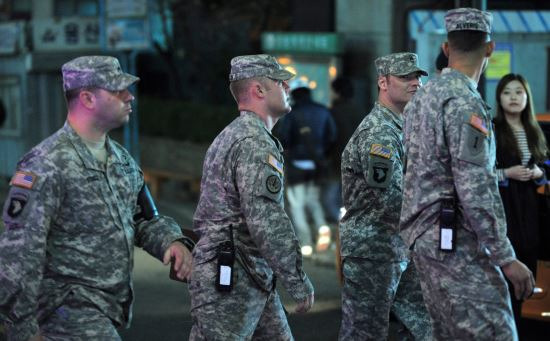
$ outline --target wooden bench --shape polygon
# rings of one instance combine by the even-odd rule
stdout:
[[[181,182],[188,184],[190,192],[194,195],[198,195],[200,192],[200,185],[201,179],[195,175],[191,175],[183,172],[179,172],[157,169],[147,168],[142,169],[144,174],[144,178],[149,187],[150,191],[152,195],[155,199],[159,199],[161,193],[161,189],[163,182],[167,180],[171,180]]]

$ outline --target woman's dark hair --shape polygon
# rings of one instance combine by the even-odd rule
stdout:
[[[440,49],[440,51],[435,61],[435,66],[437,70],[441,72],[442,70],[448,66],[448,58],[444,53],[442,49]]]
[[[521,154],[511,127],[506,120],[504,111],[500,101],[500,97],[506,85],[512,81],[516,80],[520,82],[526,91],[527,97],[527,103],[525,109],[522,111],[520,119],[524,128],[528,142],[528,147],[536,163],[546,160],[548,151],[545,137],[535,117],[535,111],[529,84],[524,77],[519,74],[510,73],[502,77],[499,82],[496,89],[496,104],[497,102],[496,115],[494,122],[497,127],[496,132],[497,142],[500,149],[508,151],[521,159]]]

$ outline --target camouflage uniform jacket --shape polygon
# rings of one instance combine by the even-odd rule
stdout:
[[[219,134],[207,151],[204,163],[200,199],[194,217],[193,228],[200,238],[195,247],[193,254],[194,264],[199,265],[213,260],[216,256],[217,247],[221,242],[229,240],[229,226],[233,225],[233,236],[237,252],[237,260],[258,286],[267,291],[272,290],[274,273],[295,301],[302,301],[313,292],[312,284],[302,269],[302,261],[299,244],[290,221],[284,210],[283,191],[283,161],[281,144],[266,128],[264,122],[254,113],[244,111]]]
[[[342,155],[342,188],[344,204],[347,212],[340,223],[341,247],[341,255],[381,260],[400,261],[407,258],[407,251],[398,231],[403,175],[402,117],[376,102],[372,111],[362,121],[350,139]]]
[[[515,254],[506,235],[506,222],[497,184],[497,177],[495,165],[495,137],[487,106],[476,90],[477,84],[465,75],[455,70],[448,68],[443,71],[441,76],[429,82],[419,90],[404,109],[404,138],[406,153],[408,159],[404,184],[403,201],[400,226],[405,243],[412,246],[417,238],[426,232],[429,237],[439,241],[439,213],[442,201],[458,197],[458,216],[457,225],[476,234],[479,246],[489,252],[493,264],[498,266],[503,265],[515,259]]]
[[[171,218],[159,217],[149,221],[134,222],[133,217],[140,210],[136,204],[138,194],[143,184],[143,176],[137,165],[125,149],[109,138],[106,144],[108,157],[106,168],[96,160],[70,125],[66,123],[63,128],[31,150],[18,164],[16,176],[22,172],[34,177],[31,188],[23,188],[12,184],[4,209],[3,218],[7,230],[0,236],[0,319],[7,320],[8,332],[14,339],[25,340],[38,331],[38,322],[61,304],[69,294],[74,299],[92,302],[117,325],[127,325],[131,319],[133,251],[134,243],[159,259],[172,241],[182,237],[180,228]]]

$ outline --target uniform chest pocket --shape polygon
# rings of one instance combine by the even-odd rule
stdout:
[[[101,192],[104,180],[104,174],[97,172],[92,172],[94,173],[86,174],[85,177],[84,182],[80,182],[78,186],[82,191],[83,193],[87,193],[90,195],[101,195]]]
[[[475,164],[482,167],[488,165],[489,138],[488,138],[487,134],[465,122],[462,126],[460,146],[458,159]]]
[[[140,180],[139,171],[135,168],[128,164],[126,165],[121,165],[115,168],[113,172],[116,178],[112,180],[116,184],[117,189],[121,194],[125,196],[129,193],[137,193],[140,189]]]

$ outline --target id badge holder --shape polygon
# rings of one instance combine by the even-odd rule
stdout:
[[[232,243],[228,242],[224,242],[219,246],[218,251],[217,273],[216,280],[216,287],[218,291],[223,292],[231,292],[233,285],[233,278],[234,252],[234,248]]]
[[[451,207],[442,207],[440,217],[440,222],[439,245],[439,250],[446,252],[452,252],[455,250],[456,242],[456,230],[454,226],[454,216],[455,210]]]

